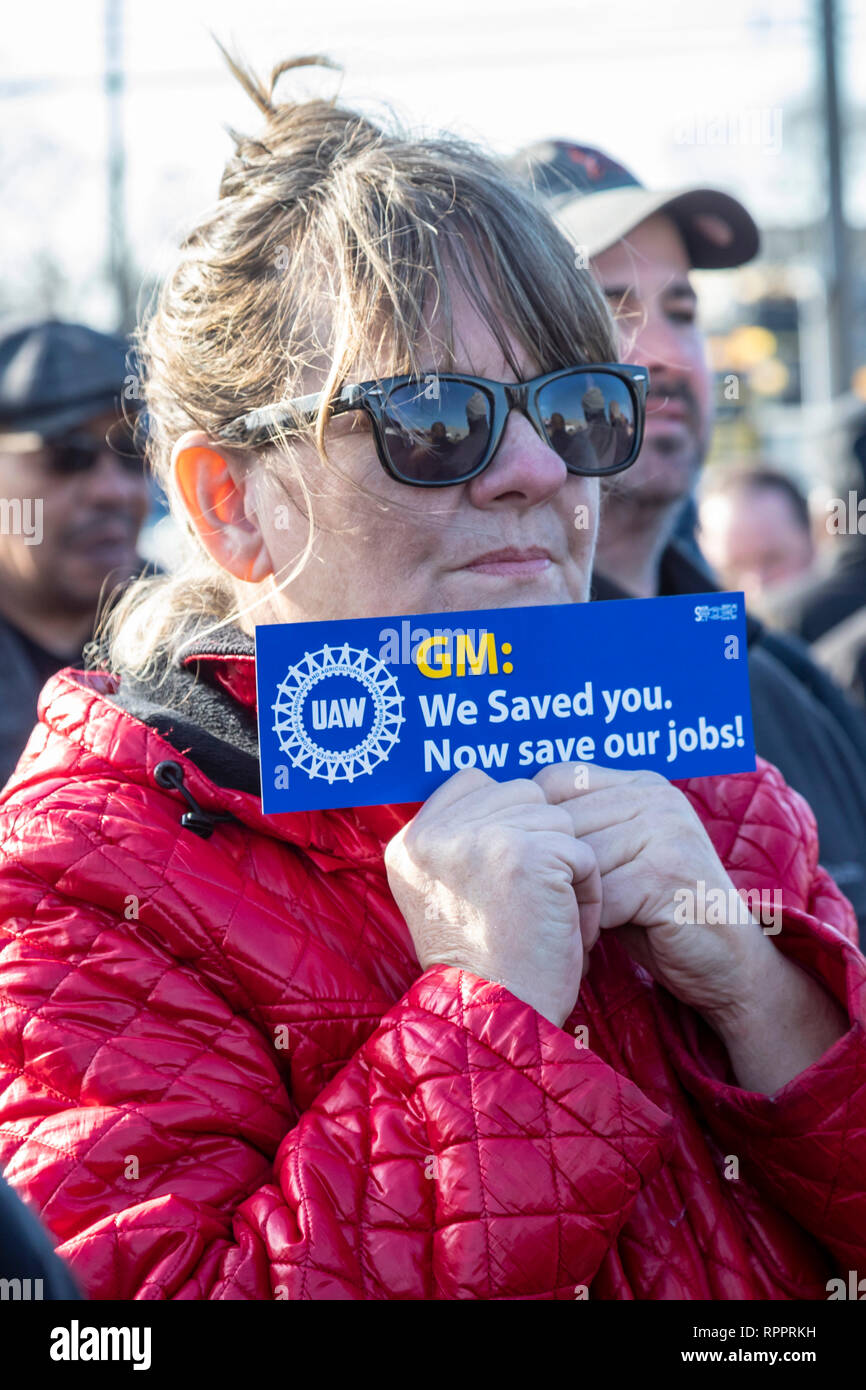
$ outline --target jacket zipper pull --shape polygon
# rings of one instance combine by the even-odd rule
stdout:
[[[184,784],[184,771],[181,764],[166,759],[155,766],[154,779],[161,788],[179,791],[190,808],[181,817],[180,824],[205,840],[210,838],[217,824],[225,822],[236,822],[236,817],[229,813],[209,813],[202,808]]]

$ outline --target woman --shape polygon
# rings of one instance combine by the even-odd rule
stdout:
[[[2,1157],[9,1181],[40,1211],[86,1292],[98,1298],[821,1298],[835,1273],[863,1266],[866,1060],[858,1010],[866,976],[849,907],[817,864],[812,815],[774,770],[681,784],[591,766],[586,788],[571,763],[547,767],[532,781],[496,782],[474,768],[451,777],[423,804],[265,817],[259,809],[253,624],[587,600],[597,517],[599,479],[569,470],[544,433],[556,402],[567,419],[594,387],[641,423],[640,369],[596,369],[616,356],[603,300],[557,229],[485,154],[457,140],[389,136],[332,103],[278,104],[267,90],[236,69],[266,117],[259,139],[238,138],[216,209],[190,234],[144,341],[153,462],[197,540],[194,560],[129,594],[115,613],[105,672],[61,672],[42,693],[40,723],[5,794],[2,808]],[[674,893],[698,884],[783,891],[783,930],[677,924]],[[436,477],[434,452],[412,444],[465,419],[471,401],[482,449],[463,459],[461,479]],[[536,397],[513,386],[552,373]],[[588,507],[592,527],[575,528],[576,507]]]

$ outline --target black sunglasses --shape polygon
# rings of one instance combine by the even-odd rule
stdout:
[[[125,422],[120,422],[101,437],[83,432],[70,432],[55,441],[45,443],[49,471],[60,476],[66,476],[87,471],[95,466],[99,458],[108,451],[122,468],[133,474],[141,475],[144,468],[143,442],[135,428]]]
[[[529,419],[538,434],[564,461],[569,472],[585,476],[605,476],[622,471],[635,461],[642,443],[649,372],[645,366],[604,363],[563,368],[521,383],[499,382],[458,372],[431,373],[423,376],[402,375],[345,387],[331,407],[332,416],[360,409],[371,418],[378,456],[385,470],[396,480],[413,486],[442,487],[470,481],[489,465],[501,441],[510,409],[517,408]],[[267,442],[277,429],[287,430],[314,419],[323,401],[319,393],[246,413],[218,432],[225,440],[249,445]]]

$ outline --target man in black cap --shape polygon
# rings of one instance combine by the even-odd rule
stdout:
[[[148,491],[139,444],[124,416],[135,410],[138,386],[123,340],[77,324],[42,321],[0,328],[0,787],[11,773],[35,722],[37,694],[49,676],[65,665],[81,665],[83,647],[90,640],[100,601],[141,568],[135,545],[148,509]]]
[[[710,442],[713,416],[712,384],[689,271],[737,266],[751,259],[760,247],[757,229],[746,209],[732,196],[703,186],[658,192],[644,188],[631,173],[600,150],[555,139],[524,148],[510,161],[512,171],[532,185],[575,245],[579,264],[590,267],[603,287],[620,332],[622,358],[650,368],[645,437],[639,460],[605,488],[592,597],[599,599],[707,592],[718,586],[695,552],[676,538],[676,527],[691,497]],[[855,906],[866,946],[866,726],[861,715],[797,642],[769,631],[749,615],[747,629],[754,729],[758,754],[779,767],[788,782],[806,798],[817,818],[822,862]]]

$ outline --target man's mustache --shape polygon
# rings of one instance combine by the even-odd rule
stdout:
[[[647,394],[646,411],[647,420],[654,415],[653,404],[654,400],[661,406],[670,401],[680,401],[685,407],[691,423],[696,425],[700,418],[700,409],[696,396],[687,384],[683,383],[664,387],[650,388]]]

